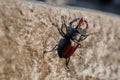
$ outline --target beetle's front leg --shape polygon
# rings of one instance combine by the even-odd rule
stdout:
[[[86,35],[87,37],[91,35],[95,35],[97,33],[95,32],[91,33],[90,33]]]
[[[57,26],[57,28],[59,32],[62,37],[65,37],[65,35]]]
[[[62,25],[59,32],[62,32],[60,33],[64,36],[62,37],[65,37],[65,34],[63,30],[64,26],[67,30],[67,25],[65,24],[65,20],[62,24]]]
[[[81,46],[80,42],[77,41],[72,38],[72,42],[73,41],[79,45]]]
[[[45,51],[47,50],[43,51],[43,58],[44,56],[47,52],[51,52],[58,49],[57,48],[58,45],[55,45],[51,50]]]
[[[67,25],[64,23],[63,22],[61,28],[59,28],[57,27],[58,30],[62,37],[65,37],[65,33],[63,31],[63,27],[67,28]]]
[[[59,32],[62,37],[65,37],[65,34],[63,30],[64,26],[67,30],[67,26],[65,22],[64,17],[60,17],[62,18],[62,24],[61,28],[57,27],[57,28]]]

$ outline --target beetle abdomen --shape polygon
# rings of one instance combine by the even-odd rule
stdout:
[[[65,47],[68,42],[69,41],[65,39],[61,39],[59,42],[57,52],[58,52],[58,56],[61,58],[63,58],[63,54],[64,50]]]
[[[59,42],[57,52],[58,50],[58,56],[61,58],[67,58],[71,56],[72,54],[73,56],[73,54],[77,48],[78,46],[78,44],[75,44],[73,41],[74,45],[71,44],[73,43],[69,40],[65,39],[61,39]]]
[[[72,47],[71,43],[67,45],[64,52],[62,53],[64,53],[63,56],[64,58],[68,58],[73,55],[73,54],[79,45],[77,44],[73,46]]]

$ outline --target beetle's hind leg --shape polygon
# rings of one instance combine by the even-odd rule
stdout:
[[[70,60],[70,56],[69,58],[66,58],[66,66],[69,70],[68,64]]]
[[[43,58],[45,54],[45,53],[55,51],[57,50],[58,45],[55,45],[52,49],[47,51],[48,50],[43,51]]]

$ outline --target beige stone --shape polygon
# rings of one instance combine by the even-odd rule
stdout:
[[[44,3],[38,2],[29,1],[11,0],[0,0],[0,80],[119,80],[120,78],[120,16],[119,16],[112,14],[86,9],[80,8],[53,6]],[[65,60],[59,58],[56,51],[55,51],[48,53],[43,57],[43,51],[45,50],[49,50],[56,45],[61,38],[62,38],[58,32],[56,27],[52,24],[54,24],[60,27],[62,23],[61,16],[65,17],[66,24],[68,24],[73,19],[78,17],[82,17],[87,20],[89,24],[89,28],[88,33],[92,33],[94,32],[97,34],[89,36],[85,41],[81,42],[81,43],[83,47],[82,48],[78,48],[75,53],[71,58],[69,65],[70,71],[66,70],[65,64]]]

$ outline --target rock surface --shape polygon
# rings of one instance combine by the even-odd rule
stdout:
[[[38,2],[23,1],[17,0],[19,1],[13,0],[0,0],[0,80],[119,80],[120,78],[120,22],[120,16],[115,15],[96,11],[79,8],[63,7],[52,6],[50,5]],[[71,58],[69,65],[70,70],[68,71],[65,66],[65,60],[59,58],[56,51],[48,53],[43,57],[43,51],[45,50],[49,50],[56,45],[61,37],[57,30],[57,28],[52,24],[55,24],[60,27],[62,23],[61,15],[65,17],[66,24],[67,24],[73,19],[79,17],[83,17],[87,20],[89,24],[89,28],[88,33],[92,33],[94,32],[97,34],[89,36],[85,41],[81,42],[82,46],[82,48],[77,49],[75,53]]]

